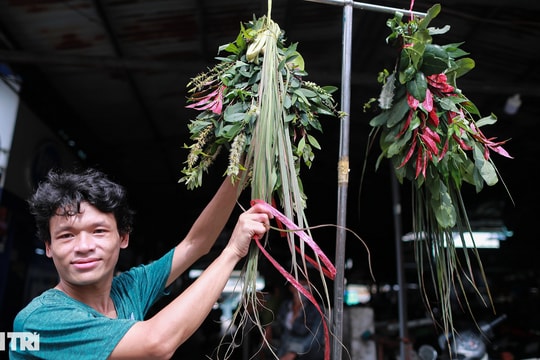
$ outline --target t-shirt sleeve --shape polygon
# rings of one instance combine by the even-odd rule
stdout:
[[[113,285],[111,291],[111,296],[115,302],[118,317],[139,320],[144,320],[145,315],[153,304],[166,293],[165,286],[170,273],[174,248],[159,259],[148,264],[137,266],[118,276],[113,281]]]

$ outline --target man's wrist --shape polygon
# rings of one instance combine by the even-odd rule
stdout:
[[[225,259],[229,259],[235,262],[236,263],[240,261],[243,257],[239,252],[238,250],[231,246],[226,246],[223,250],[221,254]]]

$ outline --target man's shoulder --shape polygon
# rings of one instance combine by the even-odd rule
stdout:
[[[66,320],[69,313],[73,317],[73,310],[78,308],[84,310],[78,304],[78,302],[72,299],[60,291],[55,289],[49,289],[33,299],[17,314],[14,320],[14,331],[24,331],[29,323],[40,323],[44,324],[48,322],[60,323]]]
[[[61,291],[52,289],[47,291],[33,299],[30,303],[17,314],[13,324],[14,332],[28,332],[38,334],[40,347],[37,357],[47,359],[64,359],[79,358],[82,354],[89,358],[106,359],[120,340],[136,321],[129,319],[111,319],[101,314],[89,306],[70,297]],[[20,349],[10,351],[10,356],[17,359]]]
[[[125,271],[118,273],[113,279],[112,288],[125,287],[131,288],[135,284],[137,284],[141,277],[147,279],[149,278],[149,274],[154,274],[152,276],[160,275],[166,271],[167,275],[170,270],[174,252],[174,248],[173,248],[162,256],[162,257],[150,262],[136,265]]]
[[[47,306],[53,304],[58,301],[60,291],[54,289],[50,289],[45,291],[39,295],[33,298],[18,314],[25,313],[31,313],[35,311],[43,308],[43,306]]]

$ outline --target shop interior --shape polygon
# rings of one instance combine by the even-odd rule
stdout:
[[[222,180],[227,157],[217,158],[200,188],[189,190],[179,182],[189,140],[188,124],[198,113],[186,107],[186,87],[192,78],[215,63],[219,47],[235,39],[242,23],[267,13],[267,1],[149,1],[78,0],[72,1],[8,1],[0,4],[0,226],[0,332],[9,331],[14,315],[33,297],[56,283],[56,273],[35,234],[25,200],[50,168],[79,165],[99,167],[127,187],[138,216],[130,247],[122,253],[118,271],[156,258],[180,240]],[[344,125],[339,119],[321,117],[323,132],[316,135],[322,149],[316,151],[312,166],[301,170],[307,201],[306,212],[311,225],[324,225],[313,231],[314,239],[329,258],[335,260],[337,241],[345,241],[345,261],[336,265],[344,274],[344,309],[371,308],[374,314],[372,333],[355,341],[371,342],[380,357],[399,353],[400,294],[406,294],[407,327],[415,349],[424,343],[437,344],[437,332],[422,300],[412,237],[411,191],[409,183],[399,185],[398,197],[392,192],[393,176],[388,163],[376,168],[378,149],[368,147],[371,114],[363,105],[379,95],[378,73],[395,65],[395,50],[387,44],[389,13],[372,9],[368,5],[396,8],[424,12],[436,3],[429,1],[399,2],[386,0],[358,3],[352,12],[351,53],[343,54],[344,3],[291,0],[273,1],[272,16],[292,43],[298,43],[310,81],[339,88],[335,96],[338,103],[350,95],[346,144],[343,137]],[[505,148],[513,159],[493,155],[502,181],[478,191],[465,183],[462,191],[495,308],[472,302],[477,321],[492,321],[503,314],[507,317],[494,329],[489,349],[496,360],[504,352],[512,352],[516,358],[540,357],[540,271],[537,248],[540,192],[535,173],[540,153],[536,137],[540,130],[540,46],[540,2],[524,0],[446,0],[432,25],[451,29],[436,39],[443,44],[461,42],[476,66],[457,83],[483,114],[496,114],[497,122],[489,127],[487,136],[506,141]],[[345,204],[338,202],[338,161],[344,145],[348,151],[349,170]],[[208,333],[195,338],[178,353],[208,348],[208,339],[225,331],[209,316]],[[261,259],[260,290],[285,282],[268,261]],[[228,227],[212,252],[204,258],[177,285],[180,292],[222,247],[227,238]],[[236,290],[228,289],[216,308],[220,322],[227,321],[235,305]],[[275,233],[272,254],[286,264],[289,250]],[[338,240],[335,224],[345,210],[347,228],[359,236],[348,235]],[[350,59],[350,92],[343,93],[343,59]],[[467,313],[456,309],[456,324],[465,328],[473,326]],[[396,236],[396,204],[402,209],[398,220],[401,226]],[[241,195],[240,204],[249,206],[248,194]],[[240,349],[238,358],[248,358]],[[398,285],[400,275],[406,281]]]

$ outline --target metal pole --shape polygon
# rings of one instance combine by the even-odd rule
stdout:
[[[353,8],[356,8],[388,13],[405,12],[418,16],[425,17],[426,13],[416,12],[402,9],[344,0],[306,0],[313,2],[343,6],[343,28],[341,108],[345,115],[341,120],[338,172],[338,189],[336,249],[335,259],[336,269],[334,292],[333,330],[332,355],[332,360],[342,360],[343,310],[345,249],[346,236],[345,237],[349,164],[349,123],[351,84],[351,62],[352,28]],[[406,325],[406,308],[402,267],[401,240],[401,214],[397,181],[394,176],[392,187],[394,199],[397,203],[394,207],[394,216],[397,258],[398,278],[400,288],[399,295],[400,335],[401,339],[400,344],[401,359],[407,359],[404,340],[408,339]]]
[[[333,334],[334,332],[332,352],[334,360],[342,360],[342,345],[343,321],[344,273],[346,232],[345,231],[346,225],[347,197],[349,166],[349,128],[351,68],[352,24],[353,9],[351,1],[344,5],[343,12],[343,27],[342,70],[341,109],[345,115],[341,118],[340,139],[338,171],[338,187],[337,216],[336,253],[335,257],[336,269],[336,275],[334,283],[334,314],[333,319],[334,323]]]
[[[352,4],[353,8],[358,9],[369,10],[373,11],[393,14],[397,12],[412,14],[421,17],[425,17],[427,13],[421,12],[411,11],[409,10],[378,5],[366,3],[358,2],[352,2],[345,0],[305,0],[311,2],[327,4],[344,6],[347,4]]]
[[[399,333],[400,355],[402,360],[406,360],[410,359],[409,343],[408,339],[409,339],[407,324],[408,316],[407,312],[406,289],[406,282],[403,269],[402,231],[401,210],[401,200],[398,181],[394,173],[394,169],[391,162],[390,165],[390,171],[392,191],[394,223],[394,229],[396,252],[396,261],[398,288]]]

